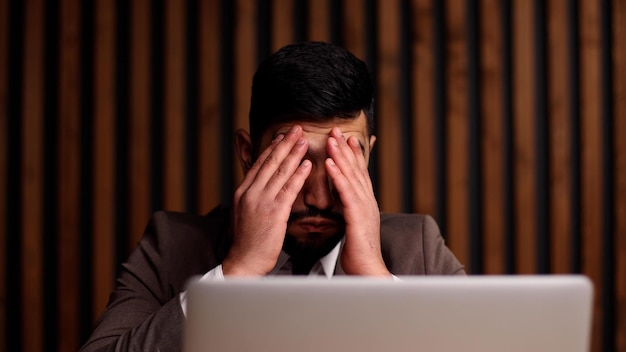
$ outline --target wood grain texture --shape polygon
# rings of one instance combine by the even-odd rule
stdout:
[[[514,130],[514,201],[515,211],[517,272],[521,274],[530,274],[535,272],[536,255],[535,250],[535,231],[536,227],[535,204],[535,146],[534,125],[535,107],[534,94],[535,84],[533,36],[533,1],[516,0],[513,6],[513,33],[514,49],[513,58],[514,100],[513,104],[514,114],[513,126]]]
[[[612,0],[613,20],[613,68],[615,73],[613,77],[614,127],[613,139],[615,144],[614,174],[615,218],[615,257],[617,261],[616,274],[616,324],[616,351],[626,352],[626,139],[624,135],[626,128],[626,42],[622,39],[626,37],[626,1],[618,0]]]
[[[504,274],[504,197],[503,192],[504,188],[503,121],[503,92],[502,41],[500,0],[483,0],[480,5],[480,16],[481,20],[480,29],[480,79],[481,83],[480,100],[481,107],[482,139],[481,143],[482,163],[481,168],[482,172],[483,202],[476,206],[481,206],[483,210],[483,236],[484,270],[486,274]]]
[[[412,81],[413,87],[412,108],[414,113],[412,118],[413,122],[413,139],[412,143],[414,159],[412,164],[414,179],[413,207],[417,213],[434,215],[436,211],[436,189],[437,185],[436,174],[437,164],[435,146],[435,113],[433,89],[435,85],[434,81],[433,30],[433,5],[431,0],[412,0],[412,31],[413,35],[412,50]]]
[[[97,317],[104,308],[115,281],[115,223],[115,167],[115,145],[116,141],[115,126],[116,101],[115,94],[115,3],[107,0],[98,0],[95,4],[94,61],[94,70],[93,155],[91,159],[93,163],[93,239],[92,243],[93,263],[93,274],[92,278],[93,292],[93,316]]]
[[[584,1],[580,3],[580,19],[581,99],[580,103],[581,119],[581,160],[582,168],[581,179],[582,187],[581,194],[583,218],[581,222],[583,241],[583,272],[591,278],[595,285],[594,321],[592,337],[592,351],[600,351],[602,347],[601,339],[603,315],[601,298],[603,293],[602,280],[601,254],[602,246],[602,171],[601,118],[600,114],[601,108],[600,56],[599,7],[596,2]]]
[[[293,31],[291,30],[294,26],[293,11],[293,0],[273,0],[272,5],[272,52],[276,51],[282,47],[293,42]]]
[[[555,273],[570,273],[571,223],[571,157],[570,149],[571,141],[570,113],[567,100],[571,97],[572,77],[569,77],[568,62],[567,1],[563,0],[553,0],[547,3],[548,57],[548,107],[550,151],[550,180],[549,184],[550,198],[550,229],[549,233],[551,237],[551,271]]]
[[[376,146],[378,150],[380,179],[379,184],[379,205],[381,210],[385,212],[399,212],[401,208],[401,183],[400,136],[399,83],[399,28],[398,24],[399,4],[398,0],[391,0],[383,3],[379,2],[377,6],[378,25],[378,68],[377,77],[378,109],[377,124],[378,138]]]
[[[469,265],[468,238],[469,234],[468,191],[468,150],[469,146],[468,123],[468,81],[467,72],[468,68],[466,10],[466,6],[461,6],[453,0],[448,0],[445,5],[446,11],[446,22],[445,26],[446,42],[445,46],[446,64],[445,70],[446,80],[446,167],[447,173],[445,182],[447,191],[446,197],[447,213],[446,234],[449,246],[462,264]],[[470,272],[473,268],[466,267]]]
[[[199,144],[198,148],[199,192],[199,201],[198,208],[201,214],[207,212],[220,202],[220,181],[219,169],[215,166],[220,164],[220,154],[225,151],[220,151],[220,140],[221,136],[220,129],[221,108],[220,99],[220,24],[219,18],[220,10],[218,1],[203,1],[199,3],[201,16],[203,20],[199,21],[199,33],[198,37],[199,55],[199,77],[198,138]]]
[[[150,134],[151,126],[151,107],[150,94],[152,79],[150,70],[151,62],[151,18],[145,14],[150,12],[151,0],[133,0],[131,5],[130,38],[130,101],[129,142],[128,146],[129,174],[129,239],[128,248],[134,248],[137,244],[142,235],[150,214],[150,192],[151,174],[150,152],[151,138]]]
[[[313,41],[322,41],[326,42],[330,41],[330,7],[329,0],[318,0],[314,1],[307,1],[309,15],[308,20],[308,40]]]
[[[165,5],[165,73],[164,112],[164,168],[163,172],[164,178],[164,206],[166,210],[185,211],[185,182],[186,178],[185,159],[185,118],[186,114],[185,103],[186,88],[185,77],[186,43],[185,33],[186,11],[185,1],[167,0]]]
[[[58,97],[59,101],[58,150],[59,167],[58,172],[58,248],[58,310],[59,318],[58,331],[59,351],[78,350],[78,295],[79,291],[78,280],[79,258],[79,220],[77,215],[80,211],[80,152],[81,148],[80,113],[81,92],[80,79],[80,38],[81,34],[80,21],[80,0],[63,0],[60,5],[59,74],[59,86]]]
[[[250,106],[250,98],[252,83],[252,78],[258,64],[254,58],[256,58],[256,9],[255,2],[243,0],[237,0],[236,4],[235,37],[235,70],[234,115],[233,119],[234,130],[241,129],[249,129],[248,119]],[[233,184],[238,185],[244,177],[239,162],[233,163],[235,170],[235,179]],[[230,151],[223,151],[232,153],[233,157],[236,158],[234,150],[234,146],[232,146]]]
[[[365,13],[364,0],[343,0],[343,9],[342,30],[344,47],[349,50],[360,59],[365,60],[366,51],[365,50]]]
[[[44,37],[43,19],[44,5],[42,0],[28,0],[24,7],[25,19],[22,106],[22,153],[21,168],[22,186],[21,190],[22,206],[21,230],[22,302],[22,347],[24,351],[43,351],[43,345],[43,284],[43,240],[41,235],[43,227],[43,206],[41,201],[43,194],[43,121],[44,117],[43,104],[43,57]]]

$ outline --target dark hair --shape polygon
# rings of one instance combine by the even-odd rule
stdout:
[[[278,123],[298,119],[309,121],[321,121],[336,117],[345,118],[356,118],[362,110],[366,114],[369,135],[373,133],[374,127],[373,104],[373,88],[371,79],[365,63],[347,50],[332,44],[319,42],[303,42],[285,46],[262,62],[254,75],[249,119],[252,142],[257,148],[261,135],[270,127]]]

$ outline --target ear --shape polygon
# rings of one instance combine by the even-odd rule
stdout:
[[[235,140],[237,152],[238,157],[243,171],[245,175],[251,167],[253,163],[254,159],[253,154],[253,148],[251,138],[249,134],[245,130],[240,129],[235,132]]]
[[[376,137],[375,135],[371,135],[370,137],[369,146],[369,152],[371,153],[373,149],[374,145],[376,141]]]

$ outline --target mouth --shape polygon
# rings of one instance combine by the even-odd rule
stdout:
[[[295,221],[294,225],[300,228],[304,231],[310,233],[320,233],[327,232],[331,230],[335,230],[339,225],[334,221],[329,219],[318,217],[309,217]]]

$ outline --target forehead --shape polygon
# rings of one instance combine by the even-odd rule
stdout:
[[[317,121],[297,120],[282,122],[269,127],[263,134],[263,142],[269,142],[279,134],[288,132],[291,127],[296,124],[301,126],[303,130],[303,135],[308,138],[314,138],[318,136],[327,137],[333,127],[338,127],[344,135],[357,137],[364,144],[367,140],[368,135],[367,120],[362,112],[357,118],[342,118],[338,117],[322,121]]]

